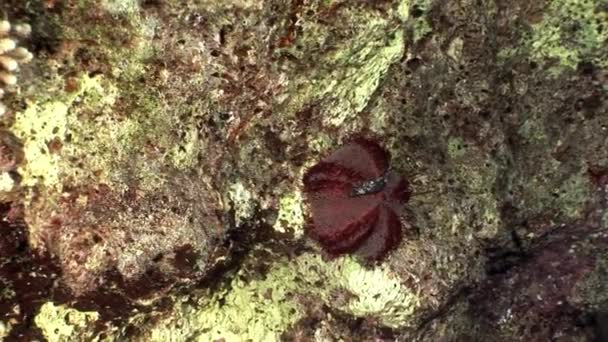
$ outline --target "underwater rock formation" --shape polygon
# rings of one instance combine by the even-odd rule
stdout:
[[[605,4],[595,0],[514,1],[426,0],[345,1],[341,0],[182,0],[80,0],[2,0],[0,18],[15,23],[31,23],[31,35],[18,43],[36,56],[29,64],[19,64],[19,84],[2,99],[8,110],[0,119],[0,337],[9,340],[258,341],[275,340],[339,341],[344,340],[591,340],[601,338],[608,310],[605,287],[608,213],[605,190],[608,159],[606,102],[608,17]],[[347,152],[372,161],[348,166],[370,174],[333,197],[327,211],[312,199],[301,182],[308,169],[337,150],[354,135],[374,137],[391,156],[390,164],[375,152]],[[386,218],[398,199],[387,191],[401,179],[404,175],[416,194],[408,200],[398,244],[354,218],[338,217],[354,224],[352,240],[345,238],[346,227],[327,224],[318,242],[310,239],[309,217],[329,215],[340,206],[353,209],[349,198],[360,198],[364,212],[378,206],[377,218]],[[375,262],[361,262],[356,254],[340,253],[324,259],[323,246],[349,251],[361,249],[372,237],[381,239],[368,250]],[[349,173],[331,171],[332,166],[314,177],[349,182]],[[375,227],[396,229],[396,224],[380,223]],[[12,26],[2,37],[17,37]]]

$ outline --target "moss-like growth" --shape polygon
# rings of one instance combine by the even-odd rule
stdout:
[[[291,87],[295,95],[290,98],[287,105],[287,111],[292,113],[301,109],[303,105],[320,101],[326,102],[327,111],[324,115],[324,124],[333,126],[354,125],[355,117],[366,105],[390,66],[404,54],[405,44],[401,25],[408,1],[401,1],[399,8],[390,9],[386,14],[355,8],[340,11],[338,20],[351,31],[354,26],[355,31],[342,41],[337,41],[324,29],[324,25],[309,18],[303,22],[303,35],[289,53],[299,56],[306,53],[306,59],[311,59],[319,48],[327,52],[315,58],[315,64],[323,67],[309,70],[305,73],[296,75],[291,83]],[[313,55],[297,49],[309,49]],[[336,35],[340,36],[339,30]]]
[[[431,27],[428,20],[427,14],[431,4],[430,0],[416,0],[411,2],[411,7],[410,14],[412,18],[411,20],[411,24],[413,27],[413,38],[414,42],[416,42],[423,38],[432,31]]]
[[[9,334],[10,330],[10,325],[9,325],[3,321],[0,321],[0,339],[4,339]]]
[[[211,249],[223,227],[211,207],[220,206],[218,193],[209,190],[210,176],[201,176],[198,156],[201,151],[196,121],[191,119],[182,121],[168,111],[171,107],[158,95],[163,79],[147,78],[154,90],[141,92],[137,82],[145,78],[148,62],[156,54],[150,40],[155,23],[142,16],[137,2],[121,3],[107,1],[102,4],[99,16],[84,24],[80,20],[91,19],[90,5],[82,3],[71,9],[80,14],[63,19],[73,23],[66,26],[62,39],[69,42],[63,51],[64,63],[76,69],[66,78],[51,64],[42,66],[50,75],[40,86],[48,90],[42,94],[28,98],[26,109],[16,113],[11,129],[24,143],[25,161],[19,169],[25,202],[25,214],[30,233],[30,244],[39,251],[49,251],[61,261],[64,283],[77,294],[95,289],[108,269],[117,267],[123,277],[132,278],[157,265],[169,265],[169,273],[185,275],[183,267],[173,261],[175,252],[188,244],[201,258],[190,271],[202,272]],[[204,100],[187,104],[183,99],[177,111],[189,111],[191,107],[203,104]],[[99,46],[83,45],[82,41],[99,41]],[[101,19],[116,20],[116,25],[108,25]],[[185,200],[191,194],[199,199]]]
[[[254,212],[255,208],[255,203],[252,192],[245,187],[242,183],[235,183],[230,185],[226,192],[226,200],[230,202],[232,207],[235,208],[235,222],[237,226],[242,224],[253,217]]]
[[[279,200],[279,206],[277,219],[273,227],[276,231],[283,232],[291,231],[297,238],[304,234],[304,227],[305,223],[303,199],[301,191],[296,191],[298,192],[291,193],[284,196]]]
[[[549,73],[556,76],[564,70],[575,69],[581,61],[591,62],[602,67],[608,66],[606,55],[608,51],[605,43],[608,38],[608,33],[605,28],[608,24],[608,14],[599,2],[590,0],[559,0],[546,2],[546,7],[540,21],[532,20],[532,31],[521,40],[521,46],[513,50],[507,49],[501,53],[500,57],[512,56],[519,52],[529,53],[531,58],[540,63],[549,65]]]

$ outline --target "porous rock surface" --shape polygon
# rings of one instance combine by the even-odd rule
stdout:
[[[104,340],[321,340],[584,340],[605,339],[608,313],[607,284],[608,81],[608,7],[600,0],[513,1],[429,0],[360,1],[325,0],[135,1],[6,1],[0,3],[1,18],[31,25],[32,33],[19,43],[35,56],[29,64],[20,66],[19,90],[3,100],[9,114],[0,118],[0,213],[0,338],[64,341],[98,338]],[[400,244],[380,263],[365,264],[348,255],[326,259],[318,245],[303,233],[309,218],[300,183],[306,169],[355,133],[377,139],[391,154],[391,168],[409,180],[413,193],[402,219],[411,225]]]

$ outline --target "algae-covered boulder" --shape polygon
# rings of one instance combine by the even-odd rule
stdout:
[[[428,0],[358,1],[331,0],[197,1],[104,0],[20,1],[0,2],[0,214],[0,337],[8,340],[263,341],[282,340],[329,341],[352,340],[590,340],[606,338],[608,230],[608,69],[608,7],[603,0],[512,1]],[[313,222],[301,181],[306,171],[354,135],[372,140],[391,154],[390,171],[406,178],[413,193],[400,218],[404,234],[389,254],[372,263],[349,254],[329,255],[308,235]]]

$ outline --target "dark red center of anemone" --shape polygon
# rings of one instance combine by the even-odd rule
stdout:
[[[360,138],[352,140],[339,148],[310,169],[304,176],[304,191],[311,210],[313,224],[307,228],[308,235],[319,242],[324,249],[331,254],[354,253],[368,260],[381,259],[389,250],[397,245],[401,238],[401,225],[399,214],[404,203],[409,199],[410,193],[408,182],[389,168],[389,154],[375,142],[365,139]]]

